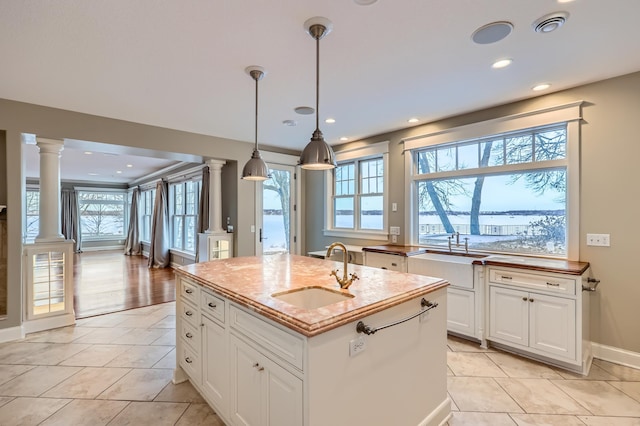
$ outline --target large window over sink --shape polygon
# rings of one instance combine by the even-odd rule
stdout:
[[[543,121],[551,121],[538,126],[517,129],[518,120],[524,125],[533,123],[532,116],[512,118],[506,127],[504,122],[492,123],[496,129],[507,127],[507,131],[474,138],[454,140],[456,131],[446,137],[442,134],[407,144],[412,147],[410,159],[411,217],[412,243],[421,245],[455,249],[545,256],[561,258],[577,258],[577,233],[578,157],[577,122],[567,118],[567,111],[543,112]],[[472,133],[468,127],[459,132],[461,136]]]

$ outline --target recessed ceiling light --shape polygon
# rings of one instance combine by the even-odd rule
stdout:
[[[540,91],[548,89],[551,85],[547,83],[543,83],[537,85],[532,88],[533,91]]]
[[[341,136],[340,141],[347,141],[350,139],[347,137],[342,137]]]
[[[121,174],[123,172],[121,170],[117,170],[116,172],[117,174]]]
[[[415,118],[410,118],[408,121],[407,119],[408,123],[415,123],[419,122],[419,119]]]
[[[94,153],[90,151],[85,151],[84,154],[87,155],[91,155]]]
[[[306,106],[299,106],[294,109],[295,112],[302,115],[309,115],[314,114],[315,110],[314,108]]]
[[[93,176],[97,176],[100,174],[96,173],[89,172],[88,175]]]
[[[131,168],[134,166],[131,164],[127,164],[126,166],[127,168]]]
[[[291,120],[290,119],[286,120],[284,120],[283,119],[282,124],[289,127],[294,127],[298,124],[297,123],[295,120]]]
[[[512,59],[508,58],[507,58],[496,61],[492,64],[492,68],[497,69],[504,68],[512,64]]]
[[[513,24],[505,21],[498,21],[500,22],[495,22],[482,26],[472,33],[471,39],[478,44],[489,44],[497,42],[508,36],[513,31]]]
[[[335,123],[336,120],[332,118],[328,118],[324,121],[326,122],[324,123],[331,124]]]

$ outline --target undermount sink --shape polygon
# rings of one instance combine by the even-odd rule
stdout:
[[[311,286],[272,294],[271,296],[277,299],[303,309],[315,309],[343,301],[353,298],[354,296],[348,293],[341,292],[318,286]]]

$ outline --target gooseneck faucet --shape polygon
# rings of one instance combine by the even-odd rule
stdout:
[[[328,247],[327,252],[325,257],[329,258],[336,247],[341,248],[343,255],[343,267],[344,269],[342,278],[338,277],[338,270],[332,270],[330,274],[334,276],[342,289],[346,289],[356,280],[360,278],[354,273],[348,274],[347,267],[348,263],[347,261],[348,257],[348,253],[345,245],[339,242],[334,242]]]

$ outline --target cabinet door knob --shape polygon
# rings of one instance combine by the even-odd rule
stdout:
[[[533,298],[529,298],[529,302],[534,302],[534,299]]]
[[[264,369],[264,367],[260,366],[260,364],[256,362],[253,366],[255,368],[259,371],[263,371]]]
[[[528,297],[524,296],[526,297],[522,297],[523,302],[524,301],[527,301],[528,299]]]
[[[212,303],[214,302],[209,302],[208,305],[210,308],[216,308],[216,304]]]

